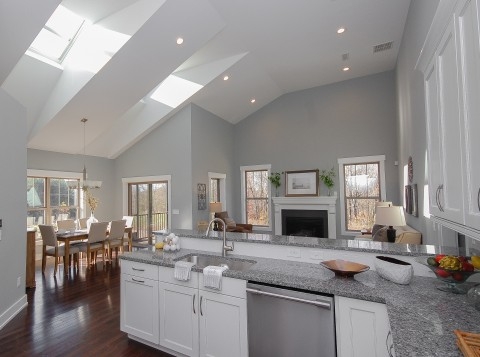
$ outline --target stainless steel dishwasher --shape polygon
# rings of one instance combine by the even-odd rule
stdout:
[[[249,357],[336,357],[336,350],[334,312],[334,301],[332,296],[319,294],[265,284],[248,282],[247,289],[248,333]]]

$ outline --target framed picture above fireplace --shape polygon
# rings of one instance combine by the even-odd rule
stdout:
[[[285,171],[285,181],[286,191],[285,196],[288,197],[314,196],[318,196],[319,180],[319,171],[317,168],[316,170],[296,171]]]

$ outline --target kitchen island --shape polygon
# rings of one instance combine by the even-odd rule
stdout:
[[[386,304],[396,355],[401,357],[420,356],[461,356],[455,343],[454,328],[474,332],[480,332],[478,321],[480,313],[467,303],[465,295],[457,295],[440,291],[434,287],[440,282],[434,278],[415,275],[409,285],[397,285],[382,278],[371,270],[357,275],[353,278],[338,278],[331,272],[318,264],[296,261],[237,255],[235,251],[229,256],[241,259],[255,260],[256,264],[244,271],[226,270],[222,276],[237,279],[265,283],[323,293],[343,297]],[[316,238],[271,236],[268,241],[264,235],[251,235],[249,239],[242,234],[228,234],[228,240],[258,243],[263,241],[265,245],[283,245],[313,249],[330,249],[332,253],[340,253],[353,250],[354,254],[371,253],[393,254],[408,257],[437,252],[426,246],[409,247],[379,242],[375,247],[365,245],[372,242],[355,242]],[[176,259],[199,251],[182,248],[179,252],[152,251],[148,249],[124,254],[121,259],[137,262],[168,267],[173,267]],[[181,237],[182,247],[187,246],[189,239],[203,239],[207,242],[203,235],[197,232],[174,231]],[[213,237],[209,239],[218,246],[219,237]],[[435,248],[451,254],[458,254],[448,249]],[[211,249],[204,249],[210,254],[220,254]]]

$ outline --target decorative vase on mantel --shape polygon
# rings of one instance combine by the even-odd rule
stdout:
[[[90,229],[91,224],[93,223],[97,223],[99,221],[94,217],[94,213],[95,212],[91,211],[91,216],[88,218],[87,223],[87,231],[91,230]]]

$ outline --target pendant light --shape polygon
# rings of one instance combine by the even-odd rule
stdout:
[[[102,181],[94,180],[88,180],[88,178],[85,161],[86,156],[85,152],[86,144],[86,123],[89,119],[83,118],[81,120],[84,126],[83,139],[83,157],[84,165],[82,178],[80,182],[80,187],[85,191],[89,189],[91,189],[100,188],[102,184]],[[79,188],[76,186],[77,181],[73,181],[72,183],[74,183],[76,187],[69,187],[72,188]]]

